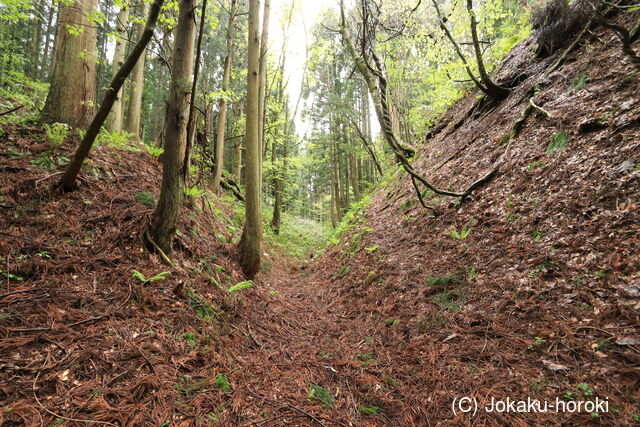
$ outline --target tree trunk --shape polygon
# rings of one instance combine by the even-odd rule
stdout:
[[[48,95],[42,113],[43,120],[47,122],[60,122],[84,129],[88,126],[95,111],[95,78],[96,30],[86,15],[95,12],[97,5],[97,0],[75,1],[72,6],[60,6],[56,44],[54,55],[54,66]],[[83,30],[79,35],[72,35],[68,29],[77,26]]]
[[[126,127],[127,131],[136,135],[140,139],[140,128],[142,99],[144,87],[144,76],[146,53],[141,55],[133,69],[131,79],[131,87],[129,97],[129,107],[127,117],[127,123]],[[149,12],[149,4],[141,0],[138,6],[141,17],[146,17]],[[136,24],[135,36],[139,38],[144,30],[144,25],[141,23]]]
[[[49,53],[51,41],[51,37],[53,32],[53,19],[55,12],[55,8],[50,4],[49,9],[46,31],[44,39],[44,49],[42,58],[41,65],[40,77],[46,80],[49,78],[50,71],[52,63],[49,58]]]
[[[262,149],[262,157],[264,158],[266,148],[264,131],[266,122],[266,79],[268,64],[268,41],[269,33],[270,11],[270,0],[265,0],[264,6],[261,38],[260,47],[259,72],[259,98],[258,102],[259,110],[259,138]]]
[[[262,228],[260,174],[261,153],[262,149],[259,139],[259,110],[258,101],[260,41],[259,36],[259,22],[260,0],[249,0],[248,62],[247,79],[247,106],[246,129],[246,170],[245,225],[240,244],[241,265],[247,277],[253,278],[259,269],[262,249]]]
[[[224,147],[227,111],[228,105],[226,93],[229,89],[232,68],[233,50],[233,30],[235,18],[237,11],[237,0],[231,0],[231,5],[228,28],[227,29],[227,40],[226,44],[227,50],[227,55],[225,59],[222,89],[224,93],[219,102],[219,111],[216,138],[215,161],[215,173],[213,183],[213,190],[218,192],[224,166]]]
[[[118,13],[116,26],[117,36],[112,65],[112,76],[115,76],[122,66],[125,57],[126,47],[127,30],[129,19],[129,11],[128,6],[124,5]],[[120,132],[122,129],[123,118],[122,111],[123,101],[122,99],[123,91],[121,88],[117,94],[110,113],[106,122],[106,129],[110,132]]]
[[[44,0],[36,0],[33,8],[34,18],[32,22],[31,58],[27,72],[34,80],[38,78],[39,72],[39,56],[41,47],[42,23],[44,15]]]
[[[82,164],[87,156],[98,134],[112,107],[118,92],[140,56],[144,51],[153,34],[153,29],[157,21],[164,0],[155,0],[151,7],[151,11],[146,24],[144,32],[132,51],[125,61],[122,67],[113,79],[105,97],[96,115],[91,122],[84,137],[76,150],[69,166],[62,179],[63,191],[71,191],[74,187],[75,180],[81,168]]]
[[[189,101],[194,60],[195,30],[195,0],[180,0],[178,23],[176,28],[172,64],[172,80],[170,88],[166,120],[166,129],[164,149],[163,175],[159,200],[148,229],[148,236],[151,240],[151,245],[157,245],[166,255],[172,251],[172,243],[183,206],[185,180],[182,171],[185,161],[187,138],[187,125],[189,109]]]

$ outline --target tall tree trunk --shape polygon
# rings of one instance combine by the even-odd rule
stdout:
[[[215,165],[215,173],[213,183],[214,191],[218,191],[224,166],[224,147],[227,111],[228,105],[226,93],[229,89],[232,68],[233,50],[233,31],[234,23],[237,11],[237,0],[231,0],[231,5],[228,28],[227,29],[227,39],[226,44],[227,50],[227,54],[225,58],[222,90],[224,94],[220,99],[219,104],[219,109],[216,138]]]
[[[166,254],[171,253],[173,240],[181,213],[183,204],[185,180],[182,171],[185,161],[187,138],[187,125],[189,109],[189,101],[194,60],[195,30],[195,15],[196,9],[195,0],[180,0],[178,23],[176,29],[172,63],[172,77],[166,118],[165,151],[165,158],[163,164],[163,173],[160,197],[148,229],[147,239],[151,238],[151,245],[156,245]]]
[[[53,18],[55,13],[55,9],[53,5],[49,5],[49,11],[47,21],[47,25],[44,40],[44,49],[41,64],[41,69],[39,77],[43,78],[45,80],[49,79],[49,75],[51,68],[52,62],[49,58],[49,54],[53,29]]]
[[[91,122],[80,144],[76,150],[69,166],[62,178],[63,191],[71,191],[74,187],[75,180],[85,159],[88,155],[95,140],[115,101],[116,95],[121,88],[125,80],[130,73],[140,56],[144,51],[153,34],[153,29],[157,21],[164,0],[154,0],[143,34],[136,44],[132,51],[125,61],[122,67],[113,79],[105,97],[97,113]]]
[[[131,87],[129,97],[129,107],[127,115],[127,122],[126,127],[127,131],[134,134],[139,138],[140,136],[140,128],[142,99],[144,87],[144,76],[146,53],[143,53],[137,62],[133,69],[131,79]],[[140,1],[138,5],[141,17],[146,17],[149,12],[149,4],[143,0]],[[144,24],[137,22],[135,32],[135,37],[140,37],[144,29]]]
[[[239,185],[241,183],[242,161],[242,144],[243,138],[237,138],[237,142],[234,146],[234,155],[232,167],[232,173],[236,180]],[[234,122],[241,122],[242,116],[244,109],[244,101],[240,102],[237,102],[232,105],[233,116]]]
[[[349,170],[349,174],[354,197],[355,201],[359,200],[360,196],[359,179],[357,169],[357,164],[356,157],[354,153],[355,148],[352,143],[349,136],[349,151],[348,156]]]
[[[199,30],[196,48],[196,53],[193,76],[189,102],[189,111],[187,125],[187,142],[183,167],[182,172],[185,183],[189,186],[189,174],[191,159],[191,155],[195,139],[197,122],[196,113],[196,105],[197,87],[200,70],[200,64],[202,53],[202,45],[205,29],[207,0],[203,0],[202,4]]]
[[[262,30],[260,45],[259,74],[259,98],[258,102],[259,110],[259,138],[262,149],[262,157],[264,158],[266,148],[265,139],[266,109],[266,79],[268,64],[268,43],[269,33],[270,11],[270,0],[265,0],[263,13]]]
[[[115,76],[122,66],[125,57],[126,49],[127,30],[129,19],[129,10],[127,4],[120,9],[117,18],[116,27],[117,36],[112,65],[112,76]],[[122,88],[117,94],[111,111],[106,122],[106,129],[110,132],[119,132],[122,130],[123,116],[122,111],[123,101],[122,99],[124,92]]]
[[[262,246],[261,186],[260,167],[262,150],[259,138],[259,108],[258,104],[259,96],[259,59],[260,53],[259,22],[260,0],[249,0],[248,62],[247,79],[246,153],[246,172],[245,225],[240,244],[241,265],[247,277],[253,278],[258,271],[260,266]]]
[[[280,171],[278,169],[275,160],[275,143],[273,144],[272,153],[272,162],[274,178],[274,206],[272,220],[270,225],[275,234],[279,234],[281,223],[281,219],[283,200],[284,182],[286,174],[286,157],[288,152],[289,134],[289,114],[288,103],[285,97],[285,102],[287,102],[284,109],[285,121],[283,128],[283,134],[284,138],[283,145],[283,153]]]
[[[27,74],[31,76],[33,79],[37,79],[39,74],[39,56],[41,47],[42,23],[44,15],[44,0],[36,0],[34,3],[33,10],[34,18],[32,22],[31,57]]]
[[[58,32],[54,56],[54,66],[48,95],[42,113],[43,120],[49,122],[59,122],[83,129],[88,126],[95,111],[95,78],[96,30],[93,23],[88,20],[87,15],[96,11],[97,5],[97,0],[75,1],[71,6],[60,6],[60,13],[58,21]],[[83,29],[79,35],[72,35],[69,30],[73,25]]]

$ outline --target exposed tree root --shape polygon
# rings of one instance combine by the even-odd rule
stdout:
[[[564,51],[560,57],[556,62],[549,70],[547,74],[550,74],[557,70],[565,61],[571,52],[576,48],[595,21],[592,17],[585,25],[581,31],[568,48]]]
[[[512,140],[518,136],[530,114],[535,110],[539,112],[548,118],[551,118],[551,113],[537,105],[533,100],[533,99],[539,91],[539,86],[535,85],[523,96],[522,100],[528,99],[527,105],[518,119],[513,124],[509,132],[502,136],[500,140],[500,144],[507,144],[507,149],[508,149]]]
[[[150,243],[153,248],[160,256],[163,262],[167,265],[171,266],[172,268],[176,268],[175,264],[172,261],[167,255],[157,244],[152,238],[149,232],[148,227],[144,226],[144,243],[148,243],[144,245],[148,247]]]

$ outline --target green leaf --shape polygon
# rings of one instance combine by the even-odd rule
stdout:
[[[232,293],[241,290],[251,288],[253,287],[253,281],[249,280],[247,281],[240,282],[228,288],[228,292]]]
[[[547,148],[546,153],[550,156],[557,152],[561,152],[565,150],[567,146],[568,140],[568,135],[564,132],[560,132],[553,136],[553,137]]]
[[[375,415],[379,413],[380,412],[380,408],[376,407],[371,407],[361,406],[360,409],[361,413],[362,413],[365,415]]]
[[[214,387],[219,389],[224,392],[230,392],[232,389],[227,377],[222,373],[218,373],[215,380]]]
[[[315,384],[311,384],[311,389],[307,397],[311,400],[315,400],[319,401],[323,405],[328,408],[335,408],[334,397],[326,388]]]

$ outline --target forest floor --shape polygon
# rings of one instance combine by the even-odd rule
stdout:
[[[436,218],[417,203],[411,184],[399,170],[386,175],[373,196],[365,198],[343,223],[340,238],[315,257],[323,235],[316,230],[268,237],[262,269],[251,288],[231,293],[228,288],[245,280],[238,265],[236,244],[242,228],[242,207],[232,199],[207,192],[186,206],[175,244],[176,268],[168,268],[144,249],[139,236],[157,198],[162,165],[138,146],[98,146],[83,169],[79,190],[62,195],[54,185],[78,137],[55,143],[27,119],[0,128],[0,280],[0,424],[5,425],[254,425],[408,425],[633,425],[640,421],[640,233],[640,142],[639,76],[618,49],[613,33],[595,31],[558,72],[548,76],[545,71],[556,58],[531,62],[530,41],[515,49],[497,75],[504,77],[523,72],[524,79],[499,106],[480,107],[472,92],[447,113],[428,141],[428,154],[413,162],[417,170],[438,178],[439,184],[462,188],[492,166],[501,168],[496,177],[463,204],[445,197],[427,196],[441,214]],[[452,400],[466,396],[476,398],[481,406],[496,398],[580,401],[609,400],[608,410],[570,413],[453,413]],[[535,100],[553,116],[530,115],[519,136],[506,145],[499,142],[524,110],[523,96],[535,85],[542,87]]]

